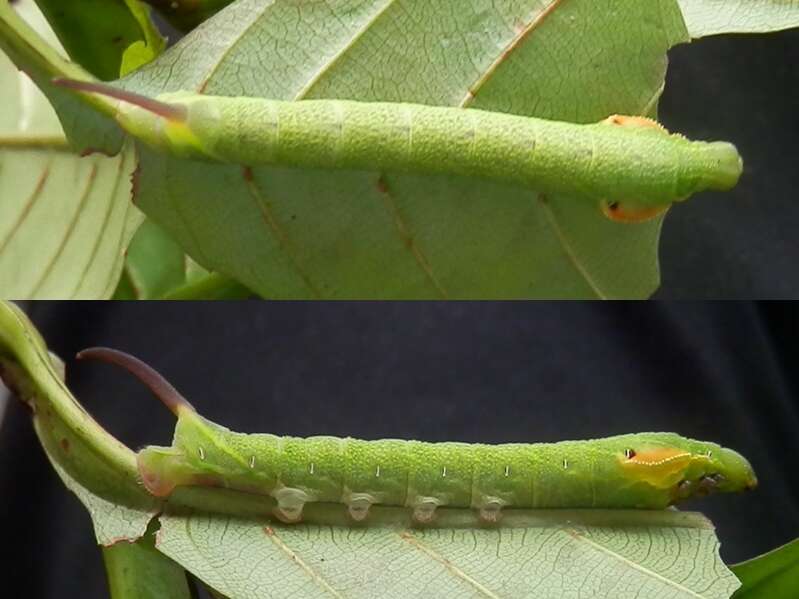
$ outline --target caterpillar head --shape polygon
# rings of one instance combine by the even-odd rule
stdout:
[[[735,187],[743,172],[743,161],[737,149],[733,144],[726,142],[690,142],[693,149],[693,159],[681,163],[680,175],[675,183],[675,192],[679,197],[686,198],[697,192],[708,190],[727,191]]]
[[[679,498],[685,498],[693,496],[702,496],[719,492],[738,492],[755,489],[758,483],[757,478],[752,467],[744,457],[734,450],[718,446],[709,449],[704,453],[695,457],[685,474],[685,478],[678,484],[677,493]]]
[[[622,468],[628,479],[643,482],[666,493],[672,503],[692,497],[721,492],[737,492],[754,489],[757,485],[757,479],[749,462],[737,452],[711,443],[703,443],[669,434],[651,434],[645,442],[634,442],[618,456]]]

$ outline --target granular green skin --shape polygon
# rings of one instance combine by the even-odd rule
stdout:
[[[305,501],[350,503],[354,495],[365,494],[373,504],[414,507],[432,501],[434,505],[482,508],[494,502],[503,507],[532,508],[662,508],[700,491],[697,483],[707,476],[722,475],[722,481],[714,491],[733,492],[752,487],[757,483],[750,464],[737,453],[714,444],[687,439],[672,433],[640,433],[587,441],[567,441],[555,443],[493,445],[389,440],[368,441],[349,438],[323,437],[300,438],[236,433],[210,422],[188,409],[180,412],[174,443],[171,448],[149,447],[141,451],[137,460],[145,485],[154,494],[165,496],[180,485],[219,486],[276,497],[281,489],[300,490]],[[653,484],[622,466],[627,456],[666,449],[679,449],[691,454],[691,460],[672,482]],[[683,492],[680,483],[691,480],[691,489]]]
[[[564,193],[612,202],[626,202],[643,207],[666,206],[705,189],[727,190],[735,185],[742,171],[742,161],[734,145],[723,142],[695,142],[655,127],[606,123],[574,124],[479,110],[409,104],[330,100],[276,101],[253,98],[212,97],[181,92],[159,96],[160,101],[187,108],[185,123],[170,123],[140,108],[121,105],[121,120],[128,129],[150,143],[182,156],[254,166],[264,164],[312,168],[371,170],[403,173],[464,175],[521,185],[545,194]]]

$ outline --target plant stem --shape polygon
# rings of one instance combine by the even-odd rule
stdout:
[[[232,299],[246,299],[254,296],[253,292],[239,283],[218,273],[210,273],[204,276],[166,293],[161,299],[172,300],[209,300]]]

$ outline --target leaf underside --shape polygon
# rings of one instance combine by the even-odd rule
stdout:
[[[675,511],[611,510],[506,510],[500,528],[475,526],[475,514],[468,510],[440,509],[435,527],[413,527],[407,509],[372,507],[369,525],[347,525],[342,505],[312,504],[305,507],[310,523],[286,525],[259,513],[270,501],[223,490],[191,490],[211,496],[212,504],[225,505],[224,511],[243,511],[240,515],[200,512],[167,503],[159,517],[155,548],[219,592],[234,599],[294,597],[401,598],[441,596],[507,598],[540,597],[643,598],[729,598],[740,583],[721,561],[713,527],[701,514]],[[126,529],[117,509],[97,510],[98,500],[89,501],[96,529],[110,530],[101,523],[107,519]],[[88,493],[84,490],[79,495],[85,503]],[[76,484],[65,479],[74,491]]]
[[[317,525],[280,526],[250,519],[199,515],[162,517],[158,548],[218,590],[231,597],[428,597],[432,596],[493,597],[728,597],[739,584],[719,560],[714,532],[698,514],[669,513],[641,519],[642,514],[587,512],[525,514],[520,523],[498,529],[462,528],[411,529],[394,526],[374,526],[359,529]],[[671,553],[679,545],[679,556]]]
[[[746,33],[769,32],[799,26],[799,0],[679,0],[687,27],[692,37],[698,37],[723,33]]]
[[[235,278],[266,297],[294,298],[595,297],[647,297],[658,285],[657,248],[661,219],[632,227],[607,221],[593,204],[568,197],[544,197],[534,191],[467,178],[405,176],[373,172],[338,172],[216,165],[172,159],[141,147],[136,204],[171,234],[203,266]],[[352,0],[345,2],[295,4],[265,0],[244,0],[227,7],[155,61],[121,82],[129,89],[152,95],[185,88],[210,94],[259,96],[278,99],[333,98],[411,102],[470,107],[578,122],[594,122],[612,113],[653,114],[662,87],[668,47],[689,39],[675,0],[648,2],[625,0],[599,12],[590,0],[533,0],[469,3],[451,11],[448,5],[420,0]]]

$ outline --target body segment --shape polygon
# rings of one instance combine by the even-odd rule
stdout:
[[[691,141],[644,118],[614,116],[595,124],[578,124],[481,110],[411,104],[330,100],[277,101],[260,98],[207,96],[188,92],[170,93],[151,99],[99,84],[60,80],[61,84],[77,90],[109,95],[119,99],[117,118],[122,126],[145,143],[183,157],[255,166],[263,164],[296,167],[367,170],[419,174],[448,174],[482,178],[524,186],[544,194],[564,193],[597,201],[607,216],[624,222],[648,219],[700,190],[733,188],[742,172],[742,161],[732,143]]]
[[[413,173],[452,174],[484,178],[518,184],[545,193],[567,193],[588,198],[634,203],[646,206],[667,206],[704,189],[728,189],[736,183],[740,172],[740,157],[732,144],[695,142],[652,126],[607,121],[591,124],[578,124],[478,110],[396,103],[371,103],[336,100],[314,100],[286,102],[249,98],[212,98],[196,95],[181,101],[187,108],[187,127],[203,144],[187,148],[189,155],[245,164],[277,164],[301,167],[363,169]]]
[[[495,522],[502,508],[634,508],[661,509],[690,496],[742,490],[756,486],[756,479],[749,463],[737,453],[713,443],[691,440],[672,433],[639,433],[593,440],[532,444],[500,444],[432,443],[390,439],[373,441],[325,436],[302,438],[233,432],[200,416],[179,396],[166,401],[179,416],[172,447],[147,447],[138,453],[138,466],[145,487],[156,496],[167,497],[179,486],[217,486],[274,497],[277,503],[276,515],[286,522],[300,521],[304,504],[314,501],[344,503],[355,521],[365,519],[372,504],[409,507],[418,522],[430,522],[439,506],[475,508],[483,521]],[[79,354],[121,364],[136,374],[141,363],[123,353],[97,347]],[[159,376],[153,370],[142,377],[153,390],[174,389],[166,384],[150,384],[146,379]]]

